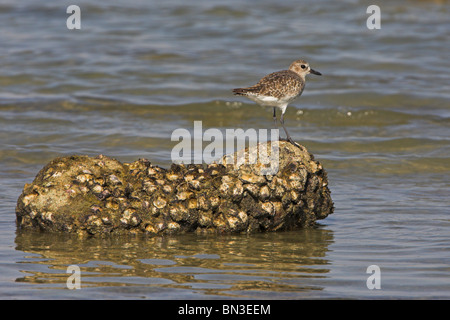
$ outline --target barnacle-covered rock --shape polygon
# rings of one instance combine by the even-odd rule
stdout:
[[[38,229],[53,232],[73,232],[81,234],[116,234],[139,233],[155,235],[162,234],[174,234],[183,232],[214,233],[252,232],[286,230],[314,225],[316,220],[323,219],[333,212],[333,205],[328,187],[327,175],[321,164],[303,147],[281,141],[254,146],[223,157],[220,162],[207,165],[192,165],[174,164],[168,169],[153,166],[147,159],[140,159],[132,163],[123,163],[101,155],[96,157],[74,156],[54,159],[41,170],[31,184],[26,184],[17,204],[16,213],[18,227],[24,229]],[[266,161],[261,150],[270,153],[270,162]]]

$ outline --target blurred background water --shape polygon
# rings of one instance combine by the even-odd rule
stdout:
[[[130,299],[150,298],[175,299],[255,298],[262,299],[337,298],[450,299],[449,205],[450,151],[450,61],[450,7],[448,1],[391,1],[381,4],[381,30],[370,30],[366,27],[368,0],[330,1],[236,1],[118,1],[96,2],[88,0],[50,2],[27,0],[1,0],[0,13],[0,298],[7,299]],[[292,61],[302,57],[324,76],[309,76],[304,94],[287,109],[286,124],[294,139],[307,147],[324,166],[328,175],[336,212],[313,229],[282,233],[210,237],[190,235],[158,238],[79,239],[71,236],[19,232],[15,225],[15,205],[25,183],[29,183],[46,163],[58,156],[77,154],[104,154],[127,163],[143,157],[160,166],[170,167],[171,133],[178,128],[192,129],[194,121],[203,121],[203,128],[272,128],[271,112],[231,93],[232,88],[251,85],[267,73],[287,68]],[[66,29],[66,8],[73,3],[81,7],[81,30]],[[76,264],[81,268],[82,290],[67,290],[67,266]],[[381,267],[381,290],[369,290],[366,285],[369,265]]]

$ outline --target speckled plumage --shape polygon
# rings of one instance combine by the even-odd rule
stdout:
[[[289,103],[302,93],[305,83],[303,79],[296,73],[290,70],[283,70],[281,71],[275,72],[265,76],[255,85],[245,88],[237,88],[232,91],[237,95],[242,95],[247,97],[263,106],[281,107],[279,106]]]
[[[302,94],[305,86],[305,76],[310,73],[320,75],[322,74],[310,68],[308,63],[303,60],[295,60],[290,66],[288,70],[284,70],[272,73],[265,76],[256,84],[250,87],[233,89],[233,94],[244,96],[254,101],[262,106],[269,107],[274,107],[274,119],[276,124],[276,107],[282,110],[280,121],[289,141],[293,142],[284,126],[284,120],[283,116],[289,103]]]

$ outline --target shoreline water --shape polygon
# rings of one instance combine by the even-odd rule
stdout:
[[[180,299],[341,299],[449,299],[450,291],[448,282],[449,186],[450,160],[448,32],[448,3],[397,0],[381,5],[381,30],[369,30],[366,26],[368,4],[363,1],[275,2],[263,0],[251,6],[236,0],[221,4],[205,0],[189,4],[153,1],[93,3],[89,0],[79,1],[82,22],[80,31],[66,29],[67,4],[37,4],[34,0],[4,1],[0,6],[2,51],[0,55],[0,208],[0,297],[7,299],[128,299],[157,298]],[[203,121],[203,129],[216,128],[225,134],[226,128],[269,129],[273,127],[272,112],[232,96],[230,89],[250,84],[271,71],[282,70],[297,58],[304,58],[324,74],[320,79],[309,79],[304,94],[286,110],[285,123],[293,139],[304,145],[326,167],[335,212],[313,229],[282,233],[210,238],[187,235],[150,239],[93,240],[25,234],[16,229],[14,209],[22,189],[46,163],[59,156],[103,154],[127,163],[144,157],[160,167],[171,167],[172,132],[178,128],[192,129],[194,121]],[[67,290],[67,265],[79,265],[82,277],[81,290]],[[381,290],[366,287],[369,265],[381,267]]]

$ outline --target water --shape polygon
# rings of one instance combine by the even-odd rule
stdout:
[[[75,1],[81,7],[81,30],[66,29],[66,9],[73,1],[60,1],[56,4],[5,0],[0,5],[0,187],[0,297],[4,299],[145,299],[272,299],[337,298],[450,299],[450,263],[449,240],[450,122],[449,3],[445,1],[392,1],[381,5],[381,30],[368,30],[366,25],[368,1],[202,1],[188,2],[166,1]],[[193,121],[203,120],[203,128],[272,128],[271,113],[231,93],[232,88],[250,85],[265,74],[286,68],[293,60],[304,57],[313,68],[323,73],[323,77],[309,76],[304,95],[288,108],[285,119],[292,137],[306,146],[326,168],[336,210],[314,229],[272,234],[209,236],[186,235],[158,238],[79,239],[73,236],[19,232],[15,225],[15,205],[25,183],[30,183],[40,169],[54,157],[73,154],[108,155],[127,163],[144,157],[163,167],[171,166],[170,151],[176,143],[169,140],[175,128],[193,129]],[[67,290],[68,265],[80,266],[82,290]],[[381,289],[368,290],[366,283],[369,265],[379,265],[381,272]]]

